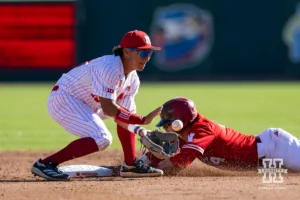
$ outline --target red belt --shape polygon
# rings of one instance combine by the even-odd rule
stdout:
[[[57,91],[59,88],[59,86],[57,85],[55,85],[52,90],[53,91]]]

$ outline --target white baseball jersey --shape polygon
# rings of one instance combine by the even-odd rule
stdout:
[[[67,73],[62,76],[56,84],[67,93],[84,102],[91,108],[95,111],[101,107],[100,103],[97,100],[96,96],[112,99],[116,100],[118,104],[133,113],[136,109],[134,101],[134,97],[138,90],[140,83],[139,79],[135,70],[132,72],[125,78],[123,66],[120,57],[112,55],[107,55],[93,60],[73,69]]]
[[[107,118],[102,111],[100,102],[96,96],[116,100],[117,104],[131,112],[136,112],[136,106],[134,100],[135,95],[137,94],[140,83],[137,73],[134,70],[125,77],[122,63],[120,56],[106,55],[85,63],[73,69],[61,77],[56,84],[60,88],[56,91],[51,92],[48,102],[48,110],[53,119],[66,129],[69,132],[75,135],[83,137],[93,137],[101,150],[105,148],[112,142],[112,137],[102,120]]]

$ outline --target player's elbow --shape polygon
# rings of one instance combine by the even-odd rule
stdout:
[[[113,111],[114,107],[112,106],[105,106],[107,107],[102,107],[103,111],[104,114],[108,116],[113,117],[116,115]]]
[[[113,117],[117,114],[117,110],[118,110],[117,106],[114,104],[113,100],[109,99],[107,99],[101,98],[100,100],[103,113],[108,116]]]

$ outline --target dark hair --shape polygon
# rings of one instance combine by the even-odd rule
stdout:
[[[115,56],[119,56],[122,57],[123,55],[123,48],[120,47],[120,45],[113,47],[112,51]]]

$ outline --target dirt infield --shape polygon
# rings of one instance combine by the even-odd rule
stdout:
[[[232,172],[220,170],[203,165],[199,161],[195,161],[191,167],[183,171],[176,176],[170,177],[150,178],[125,179],[120,177],[100,178],[78,178],[68,182],[48,182],[33,176],[30,172],[30,168],[33,162],[39,157],[47,156],[50,152],[0,152],[0,199],[55,199],[59,200],[64,199],[72,200],[81,199],[108,199],[112,200],[119,199],[128,199],[132,200],[136,199],[163,200],[201,199],[265,199],[299,199],[300,195],[300,175],[290,173],[284,176],[284,182],[280,184],[266,184],[262,183],[262,175],[255,172]],[[119,165],[122,159],[122,155],[120,151],[106,151],[93,154],[84,158],[76,159],[70,162],[64,163],[64,165],[73,164],[114,165]]]

